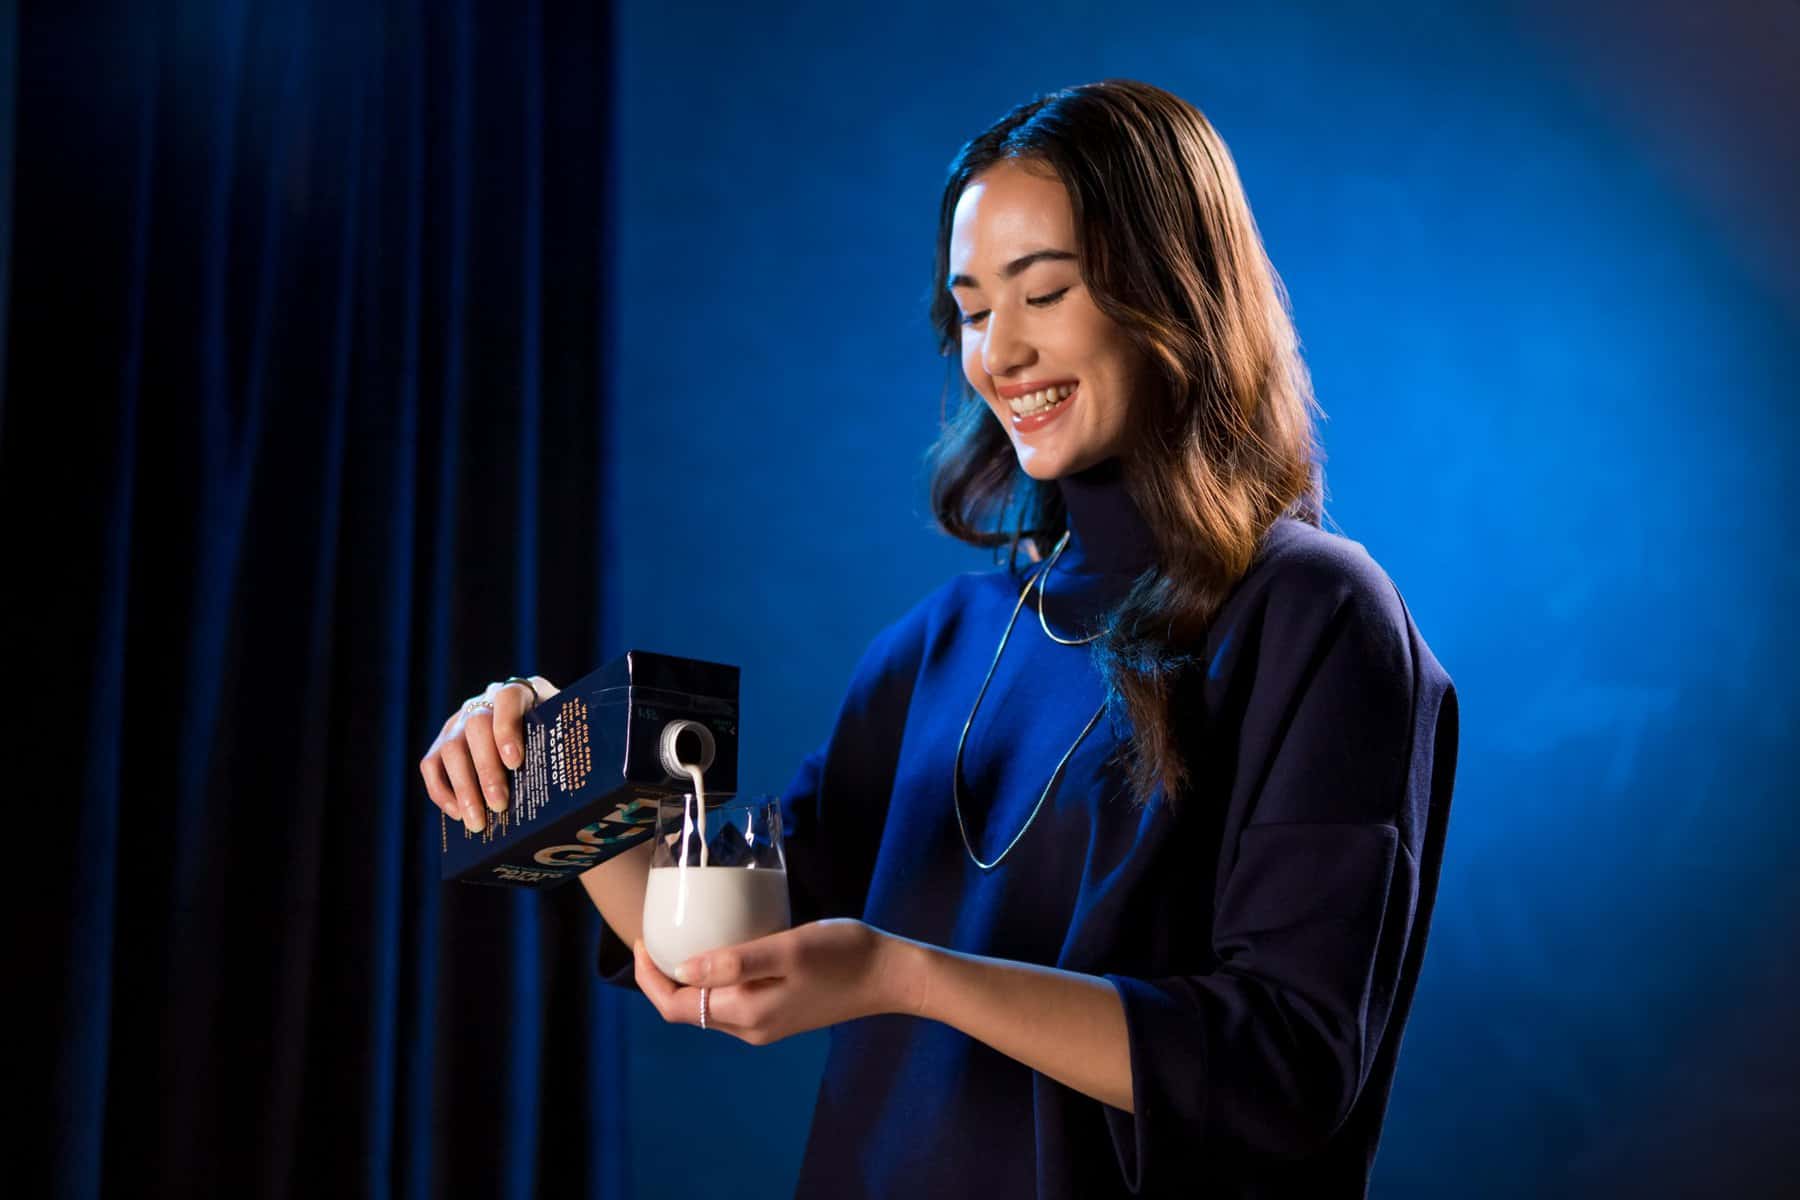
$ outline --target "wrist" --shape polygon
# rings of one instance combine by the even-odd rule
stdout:
[[[926,1009],[931,989],[931,974],[936,968],[936,956],[933,947],[900,936],[884,933],[879,966],[879,1009],[880,1013],[922,1017],[928,1016]]]

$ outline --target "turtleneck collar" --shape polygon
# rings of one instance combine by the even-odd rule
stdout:
[[[1055,568],[1058,573],[1135,577],[1157,560],[1154,536],[1129,493],[1121,460],[1115,456],[1075,474],[1057,480],[1068,515],[1070,540]]]

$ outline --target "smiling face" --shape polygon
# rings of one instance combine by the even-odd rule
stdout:
[[[957,199],[949,245],[950,287],[960,312],[961,360],[964,376],[1008,432],[1021,467],[1033,478],[1048,481],[1075,473],[1125,451],[1129,444],[1134,397],[1140,397],[1149,377],[1144,357],[1122,328],[1098,309],[1081,278],[1073,211],[1064,185],[1046,168],[1005,160],[975,176]]]

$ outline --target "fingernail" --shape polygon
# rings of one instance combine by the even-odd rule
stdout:
[[[496,788],[486,790],[486,798],[489,806],[497,813],[503,811],[506,806],[506,797],[504,791]]]
[[[472,832],[478,833],[484,831],[485,821],[478,806],[472,805],[467,808],[466,820]]]
[[[675,973],[676,980],[684,984],[692,984],[705,978],[707,973],[707,964],[705,959],[690,960],[677,966]]]
[[[516,769],[520,764],[520,753],[516,744],[508,742],[502,749],[503,758],[509,768]]]

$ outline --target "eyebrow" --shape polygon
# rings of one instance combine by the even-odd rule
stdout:
[[[1000,272],[1002,279],[1012,279],[1029,267],[1040,261],[1063,261],[1076,259],[1077,255],[1068,251],[1053,249],[1040,249],[1022,256],[1003,266]],[[973,288],[980,286],[973,277],[962,274],[954,274],[949,278],[947,286],[952,289],[963,287]]]

